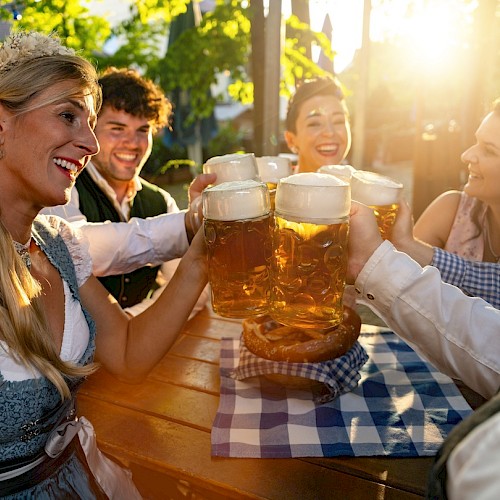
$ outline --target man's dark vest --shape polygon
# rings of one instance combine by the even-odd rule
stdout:
[[[156,279],[159,268],[147,266],[127,274],[103,277],[99,279],[110,293],[115,297],[123,308],[132,306],[140,302],[157,288]],[[120,216],[113,204],[93,180],[85,169],[77,178],[76,185],[79,195],[79,209],[86,217],[89,222],[122,222]],[[168,208],[164,197],[156,186],[140,178],[142,186],[134,198],[131,208],[130,217],[138,217],[143,218],[166,213]]]
[[[438,452],[433,467],[430,472],[428,484],[427,498],[431,500],[448,498],[446,489],[447,477],[447,462],[451,453],[460,442],[465,439],[470,432],[490,418],[500,412],[500,391],[492,399],[485,403],[470,416],[456,426],[450,433]]]

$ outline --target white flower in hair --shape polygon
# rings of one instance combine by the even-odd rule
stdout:
[[[9,35],[0,47],[0,71],[5,71],[10,69],[29,60],[36,59],[40,57],[58,55],[74,55],[75,51],[67,47],[63,46],[57,36],[53,34],[49,35],[45,35],[37,32],[19,32]]]

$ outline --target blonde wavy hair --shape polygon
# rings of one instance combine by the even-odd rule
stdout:
[[[0,267],[0,338],[5,341],[11,356],[26,367],[36,370],[52,382],[63,398],[70,397],[70,392],[66,379],[84,377],[95,371],[96,365],[79,366],[74,363],[61,361],[40,300],[41,285],[32,276],[14,248],[13,241],[4,225],[0,223],[0,253],[2,260]],[[31,101],[40,93],[55,84],[71,80],[74,84],[67,93],[67,97],[79,97],[89,95],[93,96],[97,114],[100,107],[102,99],[97,72],[92,64],[61,45],[55,36],[29,33],[17,33],[14,37],[8,38],[0,48],[0,103],[15,114],[22,114],[35,109]],[[53,100],[62,98],[60,93],[35,106],[37,107],[48,105]]]

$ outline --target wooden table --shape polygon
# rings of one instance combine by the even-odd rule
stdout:
[[[135,483],[145,498],[156,499],[301,499],[414,499],[424,496],[426,478],[433,458],[385,458],[381,457],[345,458],[250,459],[242,458],[211,458],[210,431],[219,403],[219,340],[223,337],[239,337],[241,333],[241,321],[220,318],[207,308],[190,321],[171,350],[143,383],[136,385],[121,383],[101,369],[84,384],[78,398],[79,414],[87,417],[95,427],[100,449],[120,461],[132,470]]]

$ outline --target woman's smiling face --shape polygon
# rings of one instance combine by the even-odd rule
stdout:
[[[303,102],[298,113],[294,131],[285,131],[285,137],[288,145],[292,151],[296,151],[299,157],[298,163],[300,172],[313,172],[323,165],[332,164],[339,164],[346,156],[350,148],[351,140],[351,135],[347,112],[344,105],[337,97],[325,95],[317,95]]]
[[[485,117],[476,132],[476,143],[468,149],[462,154],[462,161],[468,164],[469,175],[464,191],[471,196],[473,196],[488,204],[500,204],[500,113],[496,112],[492,112]]]
[[[2,175],[18,193],[20,200],[24,199],[38,209],[53,205],[64,204],[68,201],[70,191],[78,174],[84,167],[92,155],[98,153],[99,147],[94,131],[96,116],[94,99],[91,95],[69,97],[75,84],[71,80],[53,85],[34,98],[32,109],[18,115],[12,114],[6,110],[2,110],[2,133],[4,154]]]

